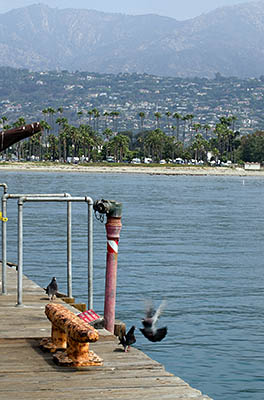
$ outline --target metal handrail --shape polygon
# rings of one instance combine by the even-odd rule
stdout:
[[[20,306],[22,305],[22,296],[23,288],[22,284],[23,270],[23,206],[25,202],[66,202],[69,204],[72,202],[86,202],[88,205],[88,308],[93,308],[93,218],[92,220],[93,212],[93,199],[87,196],[85,197],[50,197],[46,196],[37,197],[33,196],[21,195],[18,200],[18,271],[17,294],[17,305]],[[68,278],[71,277],[71,271],[68,270]],[[71,208],[67,210],[71,213],[71,209]],[[71,221],[71,215],[70,218]]]
[[[7,192],[8,186],[6,183],[0,183],[0,187],[3,187],[4,189],[4,194],[8,193]]]
[[[24,196],[32,196],[40,198],[52,196],[53,197],[70,197],[70,194],[66,193],[46,194],[9,194],[5,193],[2,197],[2,295],[7,295],[6,280],[7,258],[7,234],[6,230],[7,212],[7,199],[17,199]],[[71,247],[71,221],[69,217],[71,211],[68,211],[67,228],[68,226],[68,235],[67,248]],[[71,263],[71,259],[67,258],[67,263]],[[71,256],[71,252],[69,250],[67,256]],[[70,202],[68,207],[70,209]],[[73,296],[68,296],[71,297]]]

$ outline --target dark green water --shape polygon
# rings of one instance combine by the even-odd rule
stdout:
[[[119,250],[117,305],[116,313],[118,318],[124,320],[129,328],[133,323],[140,327],[140,321],[144,313],[144,299],[151,298],[157,306],[164,297],[167,301],[167,307],[160,321],[160,326],[168,325],[168,335],[162,343],[149,343],[138,331],[137,338],[137,347],[165,365],[166,369],[172,372],[214,399],[235,400],[247,399],[262,400],[264,396],[263,364],[264,360],[264,277],[264,200],[264,179],[233,177],[149,176],[145,175],[55,173],[1,172],[0,181],[8,184],[10,193],[42,193],[67,192],[73,195],[90,195],[94,200],[102,198],[114,199],[123,203],[123,224]],[[57,277],[60,290],[66,292],[66,204],[46,203],[44,204],[26,204],[24,208],[24,272],[41,286],[45,286],[53,275]],[[80,301],[87,302],[87,209],[86,205],[74,203],[73,208],[73,294]],[[103,313],[106,242],[104,225],[94,219],[94,268],[95,312]],[[8,261],[17,261],[16,239],[17,201],[11,200],[8,204]]]

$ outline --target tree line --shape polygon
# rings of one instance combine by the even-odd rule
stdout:
[[[146,129],[144,125],[145,113],[141,111],[138,115],[140,125],[137,132],[127,131],[122,132],[118,131],[118,125],[119,111],[103,112],[104,124],[103,129],[99,129],[100,112],[95,108],[86,112],[82,111],[77,113],[79,121],[78,126],[72,125],[63,114],[63,108],[54,109],[49,107],[42,111],[44,119],[40,122],[43,130],[39,133],[7,150],[6,155],[7,160],[14,152],[18,159],[30,159],[35,158],[39,160],[62,161],[66,162],[71,157],[77,157],[89,162],[103,161],[110,155],[117,162],[129,162],[134,158],[151,158],[154,163],[164,159],[168,162],[179,158],[206,162],[210,160],[225,162],[229,160],[236,163],[245,162],[262,162],[264,158],[264,132],[258,131],[253,134],[241,137],[239,131],[235,129],[236,117],[232,115],[219,117],[219,122],[212,126],[193,122],[195,117],[191,114],[182,115],[178,113],[166,112],[167,125],[165,130],[160,128],[161,113],[155,111],[155,126],[151,129]],[[27,124],[22,116],[11,125],[4,115],[0,120],[3,130]]]

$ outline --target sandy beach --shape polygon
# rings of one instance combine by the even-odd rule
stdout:
[[[81,165],[69,164],[34,163],[28,162],[24,163],[18,162],[0,163],[0,170],[3,171],[17,170],[21,171],[26,170],[26,171],[47,172],[62,172],[95,173],[123,173],[138,174],[161,175],[191,175],[204,176],[208,175],[215,176],[259,176],[264,177],[264,170],[251,171],[245,170],[241,167],[217,167],[185,166],[161,166],[125,165],[115,166],[107,164],[103,165],[92,164],[85,166]]]

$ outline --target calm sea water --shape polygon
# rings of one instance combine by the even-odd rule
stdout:
[[[133,324],[140,328],[140,321],[144,313],[144,299],[151,298],[157,306],[164,297],[167,301],[167,307],[160,320],[160,326],[168,325],[168,336],[160,343],[150,343],[138,332],[136,345],[153,358],[164,364],[167,369],[214,399],[236,400],[247,399],[262,400],[264,396],[264,378],[263,374],[264,352],[264,274],[264,178],[222,177],[158,176],[113,174],[45,173],[15,172],[1,172],[0,181],[8,184],[10,193],[45,193],[66,192],[77,196],[90,195],[94,200],[104,198],[123,202],[123,224],[119,249],[117,303],[116,315],[126,323],[128,328]],[[53,203],[27,204],[24,208],[24,272],[41,286],[47,285],[54,274],[57,278],[60,290],[66,292],[66,205]],[[73,293],[77,300],[87,302],[87,208],[85,204],[73,203]],[[103,314],[106,241],[104,224],[94,219],[94,310]],[[11,199],[8,204],[8,261],[17,261],[16,238],[17,202]]]

